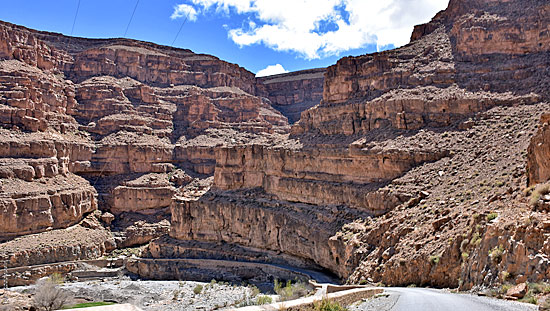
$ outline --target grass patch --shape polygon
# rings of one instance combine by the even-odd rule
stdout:
[[[82,303],[70,306],[65,306],[61,309],[68,309],[87,308],[91,307],[104,306],[113,305],[116,303],[110,302],[89,302],[85,303]]]

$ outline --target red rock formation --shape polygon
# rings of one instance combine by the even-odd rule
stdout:
[[[307,70],[264,77],[258,79],[265,87],[273,107],[279,111],[288,118],[290,123],[292,124],[298,121],[302,112],[320,103],[323,92],[324,78],[325,68],[318,68],[320,69]]]
[[[536,135],[531,140],[528,150],[527,170],[528,174],[528,185],[534,185],[548,181],[550,178],[550,164],[549,160],[550,150],[550,130],[549,126],[550,116],[546,114],[541,117],[540,127]]]

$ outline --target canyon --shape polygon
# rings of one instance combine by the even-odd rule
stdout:
[[[348,283],[450,287],[466,290],[503,284],[550,281],[550,199],[542,189],[550,177],[549,148],[550,72],[550,5],[544,0],[451,0],[447,9],[437,14],[428,24],[416,26],[408,45],[393,50],[341,59],[334,66],[260,78],[245,69],[212,56],[129,39],[84,39],[37,31],[0,21],[0,256],[12,268],[98,258],[115,250],[142,247],[141,254],[127,270],[146,277],[178,278],[178,270],[165,261],[202,259],[280,265],[329,273]]]

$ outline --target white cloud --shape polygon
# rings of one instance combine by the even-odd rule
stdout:
[[[197,11],[193,6],[185,4],[180,4],[175,6],[174,7],[174,11],[170,18],[174,20],[174,19],[181,18],[186,18],[191,21],[196,21],[197,19],[198,12]]]
[[[285,73],[289,72],[280,64],[275,64],[277,65],[270,65],[265,68],[257,72],[256,77],[262,77],[279,74]]]
[[[246,15],[240,28],[227,29],[229,37],[238,45],[245,46],[256,44],[263,44],[277,51],[292,51],[307,59],[312,59],[339,54],[352,49],[362,48],[368,44],[375,44],[379,47],[390,45],[401,46],[408,43],[414,25],[427,22],[439,11],[447,7],[449,0],[277,0],[189,0],[200,13],[204,14],[208,12]]]

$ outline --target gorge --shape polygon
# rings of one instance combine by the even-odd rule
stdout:
[[[429,24],[416,26],[408,45],[389,51],[341,59],[334,66],[260,78],[245,69],[212,56],[129,39],[85,39],[34,30],[0,21],[0,256],[12,268],[98,258],[114,250],[145,246],[128,270],[145,278],[179,279],[166,259],[205,259],[281,265],[331,273],[343,282],[459,288],[463,290],[512,282],[541,282],[550,280],[550,198],[536,186],[549,181],[550,41],[550,4],[543,0],[451,0],[448,9],[437,14]],[[11,284],[30,282],[53,271],[49,270],[31,275],[12,275]]]

